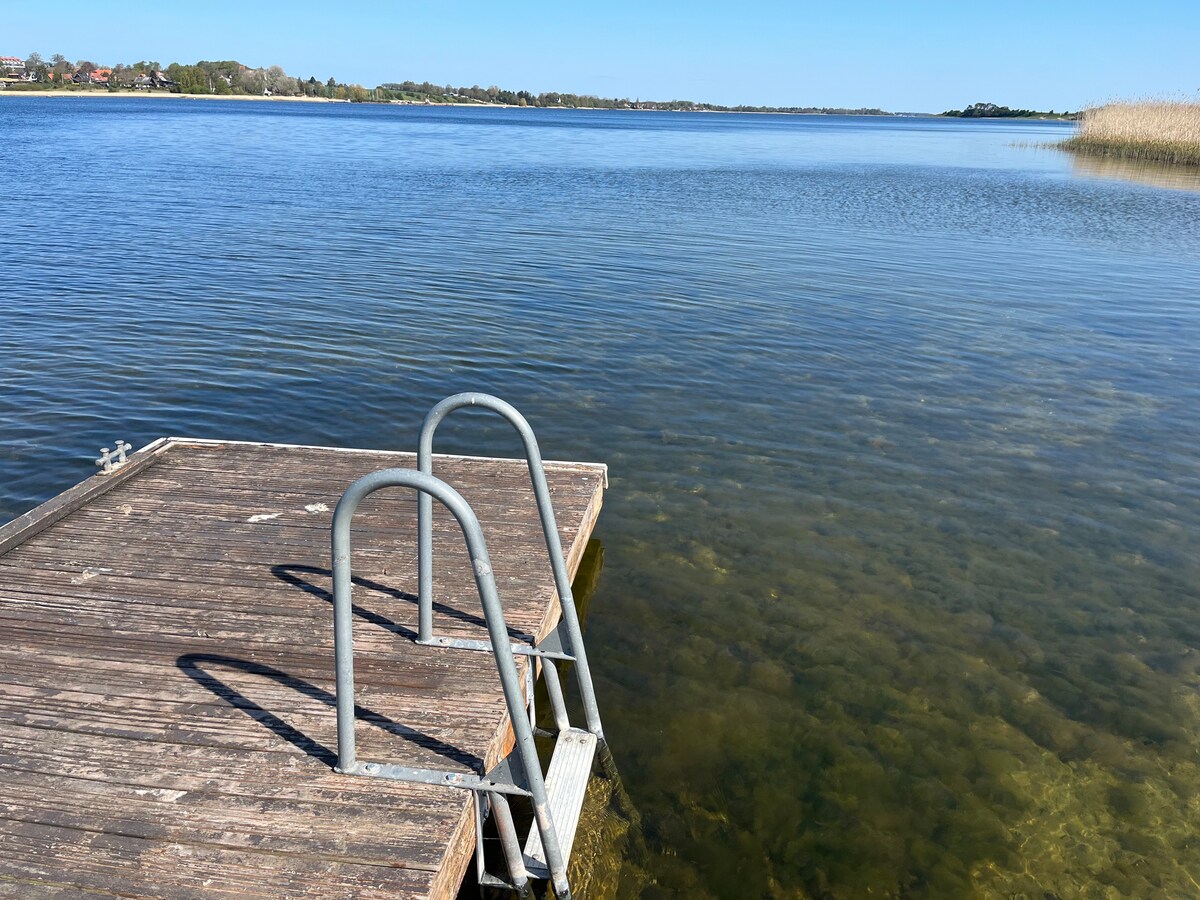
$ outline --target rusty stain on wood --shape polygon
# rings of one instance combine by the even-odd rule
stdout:
[[[410,454],[170,438],[154,442],[113,475],[92,477],[0,530],[0,896],[102,894],[135,897],[190,897],[207,893],[249,897],[454,897],[473,851],[473,806],[466,791],[338,776],[331,769],[336,746],[328,528],[340,493],[357,477],[380,468],[416,465]],[[493,765],[507,753],[513,740],[493,658],[485,654],[416,646],[416,496],[398,490],[369,497],[354,523],[358,743],[365,758],[469,772]],[[438,456],[434,471],[461,491],[483,522],[510,631],[544,637],[561,615],[523,460]],[[487,635],[462,539],[447,515],[435,515],[435,627],[440,633],[479,638]],[[575,574],[600,509],[607,470],[595,464],[548,463],[547,472],[570,573]]]

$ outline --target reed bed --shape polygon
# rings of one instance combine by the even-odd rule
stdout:
[[[1063,149],[1100,156],[1200,166],[1200,102],[1147,101],[1115,102],[1083,110],[1077,134],[1060,145]]]

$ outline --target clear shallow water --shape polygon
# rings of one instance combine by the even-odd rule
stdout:
[[[96,448],[120,436],[139,445],[163,433],[410,449],[423,411],[444,395],[467,388],[498,392],[527,413],[550,457],[607,460],[613,477],[600,527],[606,566],[589,609],[589,641],[608,730],[644,827],[645,853],[631,854],[617,880],[620,897],[1137,896],[1199,893],[1200,733],[1200,465],[1200,195],[1080,167],[1054,151],[1019,148],[1064,134],[1055,123],[399,108],[71,98],[0,101],[0,215],[0,520],[19,513],[91,472]],[[449,422],[444,450],[511,454],[511,436],[498,424]]]

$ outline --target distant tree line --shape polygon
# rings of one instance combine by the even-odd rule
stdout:
[[[266,95],[288,97],[312,97],[363,102],[369,98],[369,91],[360,85],[340,83],[332,76],[322,82],[312,75],[308,79],[288,76],[283,68],[276,65],[263,68],[251,68],[234,61],[200,61],[192,65],[170,64],[165,71],[181,93],[223,95]]]
[[[708,104],[696,104],[697,108],[718,111],[805,114],[894,116],[898,114],[877,108],[779,107],[755,106],[742,105],[731,107],[717,106]]]
[[[1036,111],[1025,109],[1015,109],[990,103],[976,103],[962,110],[950,110],[939,114],[944,117],[975,118],[1075,118],[1079,114],[1069,112],[1057,113],[1052,110],[1045,112]]]
[[[409,81],[385,83],[373,89],[342,83],[331,76],[324,81],[288,76],[281,66],[252,68],[232,60],[163,65],[151,59],[104,68],[89,60],[69,61],[59,53],[47,60],[33,52],[25,62],[26,87],[43,86],[57,87],[81,83],[114,91],[140,89],[190,94],[312,97],[360,102],[398,102],[442,104],[493,104],[522,107],[668,110],[673,111],[766,112],[850,115],[893,115],[878,108],[836,108],[755,106],[745,105],[730,106],[686,100],[647,100],[552,92],[535,93],[475,85],[468,87]],[[1007,110],[1004,114],[1021,115],[1026,111],[1010,111],[987,103],[973,106]],[[943,115],[981,115],[970,111],[947,113]]]
[[[551,91],[537,94],[524,90],[512,91],[494,85],[484,88],[478,85],[470,86],[437,85],[429,82],[404,81],[384,83],[372,91],[372,99],[417,102],[463,104],[484,103],[524,107],[561,108],[634,109],[693,111],[777,112],[827,114],[876,115],[892,115],[878,108],[845,109],[839,108],[747,106],[729,106],[686,100],[647,100],[624,98],[608,98]]]
[[[253,68],[234,61],[201,61],[188,65],[174,62],[164,66],[155,59],[103,67],[90,60],[69,61],[61,54],[54,54],[48,61],[35,51],[25,61],[25,73],[29,84],[54,87],[80,82],[102,86],[114,91],[142,87],[187,94],[301,96],[357,101],[368,101],[370,92],[360,85],[341,83],[332,77],[320,82],[313,76],[307,79],[291,77],[279,66]]]

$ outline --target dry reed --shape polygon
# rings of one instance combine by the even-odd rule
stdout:
[[[1101,156],[1192,165],[1200,165],[1200,102],[1147,101],[1117,102],[1083,110],[1077,135],[1060,144],[1064,149]]]

